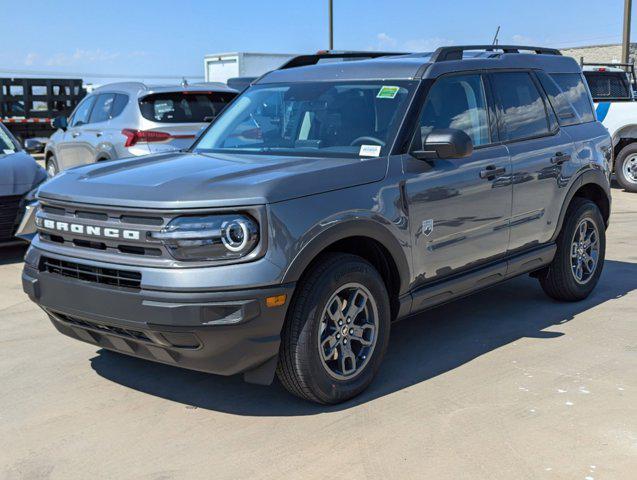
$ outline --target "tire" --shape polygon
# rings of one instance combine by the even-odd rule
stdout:
[[[379,368],[388,345],[390,326],[390,310],[388,294],[382,278],[372,265],[360,257],[348,254],[330,253],[319,258],[300,282],[291,303],[282,332],[282,340],[277,371],[278,379],[289,392],[303,399],[322,404],[336,404],[355,397],[368,387]],[[349,305],[362,309],[348,320]],[[352,302],[345,302],[343,298],[354,298]],[[332,307],[329,315],[327,307]]]
[[[578,301],[587,298],[597,284],[603,268],[606,242],[605,233],[605,225],[600,211],[596,204],[589,200],[575,197],[569,206],[562,229],[557,239],[557,251],[552,263],[539,276],[539,280],[545,293],[556,300],[567,301]],[[581,226],[585,225],[583,238]],[[591,247],[586,247],[587,239]]]
[[[637,143],[632,143],[623,148],[618,155],[615,164],[615,170],[616,178],[621,187],[630,192],[637,192]]]
[[[45,166],[47,174],[50,179],[59,173],[59,169],[56,158],[52,155],[46,159]]]

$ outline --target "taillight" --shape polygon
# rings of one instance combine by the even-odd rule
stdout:
[[[190,136],[182,136],[174,137],[170,134],[165,132],[130,129],[123,129],[122,134],[126,136],[125,147],[131,147],[139,143],[144,143],[161,142],[166,141],[172,138],[190,138]]]

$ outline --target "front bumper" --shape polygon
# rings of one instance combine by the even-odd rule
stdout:
[[[223,375],[242,373],[247,381],[266,384],[272,381],[280,343],[280,333],[294,288],[293,284],[272,287],[229,291],[183,292],[133,289],[95,283],[40,270],[37,265],[25,264],[22,279],[24,292],[46,312],[56,328],[63,334],[107,349],[150,360],[185,368]],[[265,297],[286,294],[285,304],[275,307],[266,307]]]

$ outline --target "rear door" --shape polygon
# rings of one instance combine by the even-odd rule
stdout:
[[[190,147],[198,133],[220,114],[227,104],[234,99],[237,94],[233,92],[193,91],[181,91],[177,92],[156,93],[148,95],[139,99],[139,105],[144,125],[143,129],[166,134],[165,136],[158,135],[154,137],[158,140],[147,143],[151,153],[183,149]]]
[[[535,74],[530,71],[514,71],[489,74],[496,100],[499,130],[511,157],[512,208],[511,213],[509,253],[515,253],[548,242],[553,235],[570,177],[575,172],[573,139],[560,127]]]
[[[479,72],[441,76],[432,87],[422,108],[414,142],[421,144],[432,130],[451,128],[463,130],[471,137],[474,145],[473,154],[467,158],[420,160],[406,154],[403,165],[413,247],[413,263],[417,281],[415,286],[485,264],[504,256],[507,252],[509,236],[508,226],[511,209],[510,158],[506,147],[500,143],[495,128],[491,128],[490,94],[483,77]]]

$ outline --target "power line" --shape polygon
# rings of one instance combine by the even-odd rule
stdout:
[[[0,69],[0,74],[17,75],[31,75],[63,77],[80,77],[120,79],[120,78],[137,79],[172,79],[193,78],[198,79],[205,77],[202,75],[185,75],[181,74],[169,75],[159,75],[151,74],[143,75],[137,74],[101,73],[73,72],[66,72],[42,70],[20,69]]]

